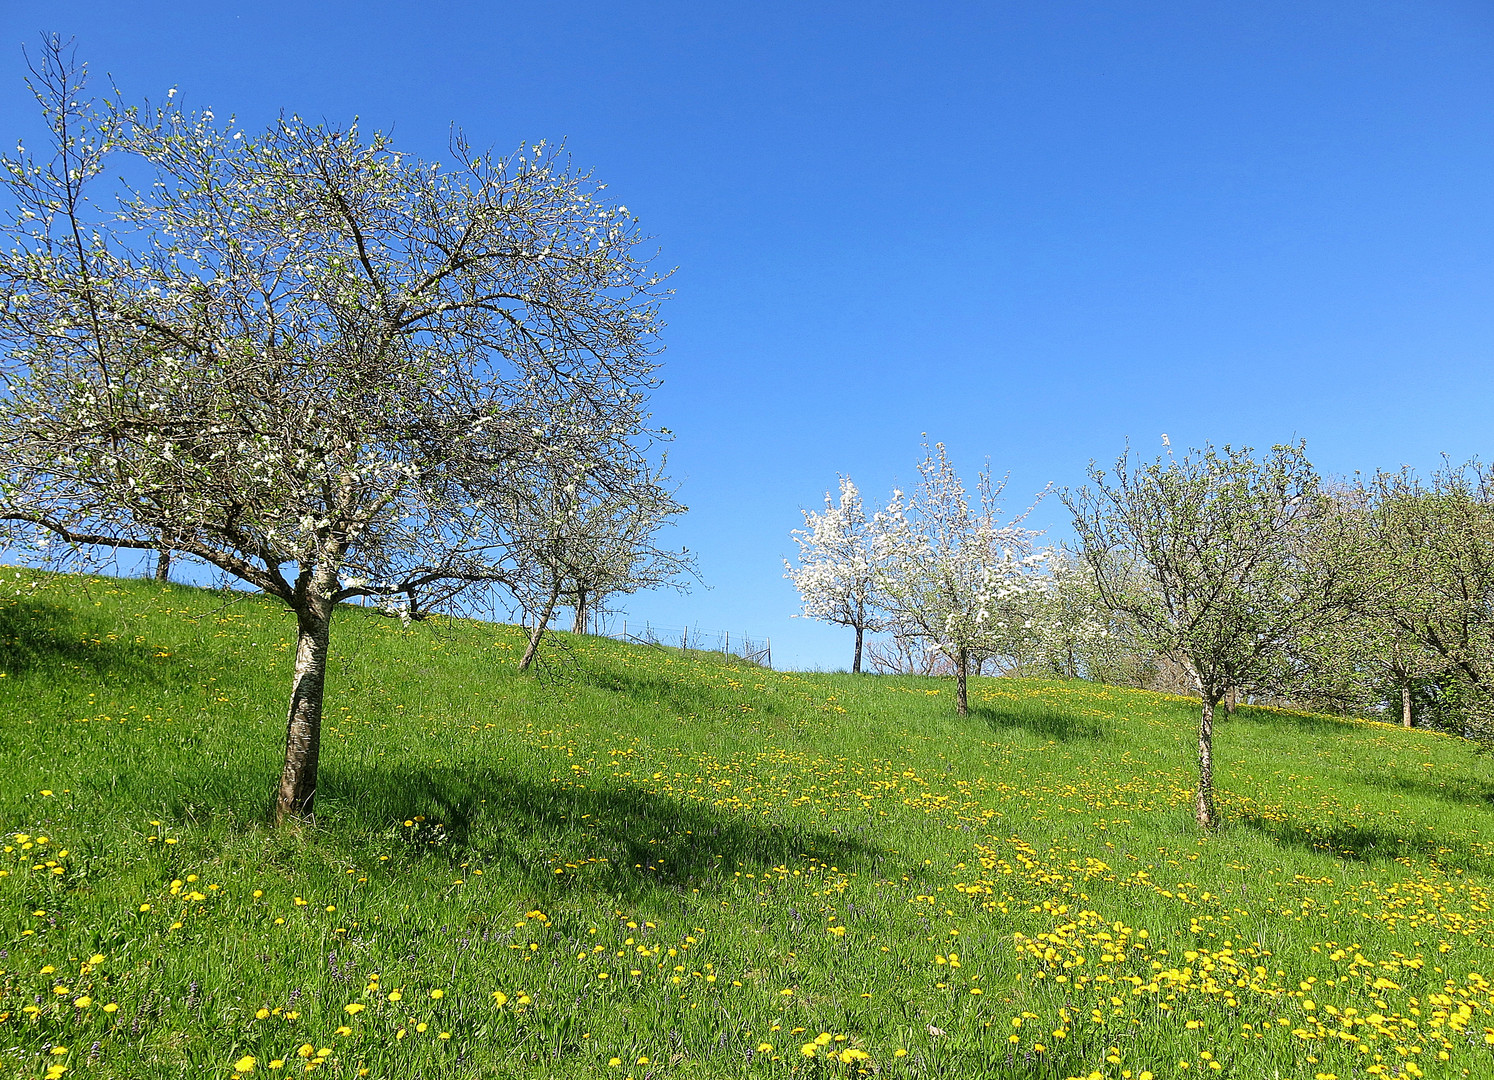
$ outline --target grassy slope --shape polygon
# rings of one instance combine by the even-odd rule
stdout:
[[[547,681],[513,675],[519,632],[476,622],[403,627],[350,608],[336,618],[317,826],[271,833],[261,823],[278,769],[293,623],[269,601],[138,582],[57,577],[0,602],[0,1069],[22,1076],[226,1076],[252,1056],[254,1075],[417,1076],[1017,1075],[1133,1077],[1494,1076],[1490,983],[1491,763],[1453,739],[1376,725],[1249,710],[1220,726],[1216,754],[1225,828],[1201,838],[1189,821],[1194,717],[1187,701],[1078,684],[976,680],[972,717],[954,718],[948,686],[932,680],[771,673],[710,658],[576,638]]]

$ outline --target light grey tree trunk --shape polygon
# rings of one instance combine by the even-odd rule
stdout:
[[[861,673],[863,645],[864,627],[858,623],[855,628],[855,646],[852,672],[857,674]]]
[[[1204,693],[1198,737],[1199,777],[1195,803],[1195,815],[1197,823],[1203,828],[1212,828],[1217,823],[1213,797],[1212,768],[1212,742],[1214,715],[1216,703],[1212,694]]]
[[[957,716],[968,716],[967,680],[968,656],[966,649],[959,649],[956,657],[957,695]]]
[[[586,590],[578,587],[573,630],[575,634],[585,634],[587,630],[587,622],[588,614]]]
[[[545,608],[531,633],[528,645],[519,665],[518,669],[521,673],[528,670],[536,656],[541,639],[558,603],[561,587],[561,583],[557,580],[551,591]]]
[[[169,583],[172,555],[170,547],[164,545],[158,549],[154,577],[158,583]]]
[[[318,575],[309,588],[298,590],[301,609],[296,612],[298,635],[292,694],[288,714],[285,757],[277,794],[274,817],[277,824],[289,817],[308,817],[314,812],[325,677],[330,642],[331,592],[336,580],[323,580],[328,575]]]
[[[1411,686],[1408,681],[1403,681],[1401,688],[1402,718],[1403,726],[1408,729],[1413,728],[1413,719]]]

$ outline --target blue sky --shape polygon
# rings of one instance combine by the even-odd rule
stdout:
[[[0,20],[0,137],[35,131],[19,48],[45,30],[76,36],[81,54],[133,99],[179,86],[187,101],[259,125],[282,110],[393,129],[402,149],[439,157],[455,122],[480,146],[558,139],[638,216],[675,272],[655,419],[678,432],[670,463],[691,511],[674,538],[697,551],[706,588],[632,598],[628,618],[772,637],[778,666],[847,666],[850,632],[791,619],[797,600],[781,569],[801,514],[848,472],[871,500],[912,479],[922,431],[945,443],[968,475],[989,457],[1017,511],[1043,486],[1079,483],[1089,459],[1112,460],[1128,437],[1142,450],[1212,441],[1260,446],[1301,437],[1323,472],[1338,473],[1494,453],[1488,420],[1494,376],[1494,12],[1487,3],[1258,3],[681,4],[226,2],[207,5],[137,2],[7,4]],[[1031,519],[1058,538],[1067,531],[1063,508],[1050,498]]]

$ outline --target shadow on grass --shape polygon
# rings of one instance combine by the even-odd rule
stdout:
[[[870,871],[887,856],[877,847],[834,830],[813,830],[800,823],[771,822],[630,786],[594,789],[563,782],[541,783],[493,769],[389,769],[349,771],[323,766],[319,796],[323,810],[340,820],[334,828],[390,837],[409,860],[438,857],[490,866],[489,872],[505,866],[544,889],[571,886],[573,870],[584,869],[585,886],[623,897],[662,892],[681,894],[734,879],[738,870],[755,873],[783,864],[801,865],[808,856],[844,871]],[[399,823],[425,817],[410,828]]]
[[[1234,713],[1227,716],[1222,708],[1216,711],[1216,727],[1225,724],[1238,724],[1277,729],[1286,727],[1314,734],[1342,737],[1350,732],[1352,721],[1320,714],[1285,712],[1241,706]],[[1198,713],[1195,707],[1194,716]]]
[[[1488,858],[1460,840],[1440,836],[1410,835],[1374,825],[1363,826],[1339,823],[1328,826],[1248,814],[1232,819],[1232,824],[1249,829],[1282,848],[1314,852],[1350,861],[1364,863],[1386,860],[1417,858],[1448,866],[1485,869]]]
[[[592,661],[585,673],[587,681],[598,689],[622,695],[643,706],[654,708],[656,702],[681,715],[700,714],[719,709],[733,712],[742,698],[724,690],[665,671],[655,673],[605,666]],[[773,718],[783,715],[786,710],[770,695],[757,697],[753,703],[756,715],[761,718]],[[722,661],[721,666],[738,679],[749,679],[763,670],[750,665],[729,665]]]
[[[1366,774],[1358,777],[1357,781],[1367,786],[1400,794],[1432,799],[1457,805],[1487,807],[1494,805],[1494,789],[1486,782],[1462,776],[1445,777],[1434,781],[1430,775],[1426,777],[1382,774]]]
[[[77,611],[36,597],[0,606],[0,667],[13,676],[34,672],[74,670],[102,677],[126,677],[142,681],[158,682],[166,677],[165,665],[150,646],[122,640],[110,630],[80,619]]]
[[[1094,719],[1081,717],[1040,705],[1002,704],[974,706],[971,710],[972,715],[982,718],[997,734],[1014,730],[1024,730],[1040,738],[1062,742],[1099,739],[1107,735],[1104,726]]]

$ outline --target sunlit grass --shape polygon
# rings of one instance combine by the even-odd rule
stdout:
[[[550,659],[547,680],[513,675],[520,632],[480,623],[401,624],[350,608],[336,618],[317,824],[274,832],[263,825],[279,765],[292,622],[264,600],[150,583],[21,576],[0,605],[0,834],[0,1067],[16,1076],[178,1077],[323,1073],[332,1076],[908,1076],[1193,1077],[1494,1076],[1490,762],[1454,739],[1363,722],[1249,710],[1220,725],[1216,748],[1223,829],[1204,837],[1190,824],[1194,707],[1184,700],[1075,683],[976,680],[970,718],[954,717],[949,685],[934,680],[775,673],[714,658],[578,637]]]

